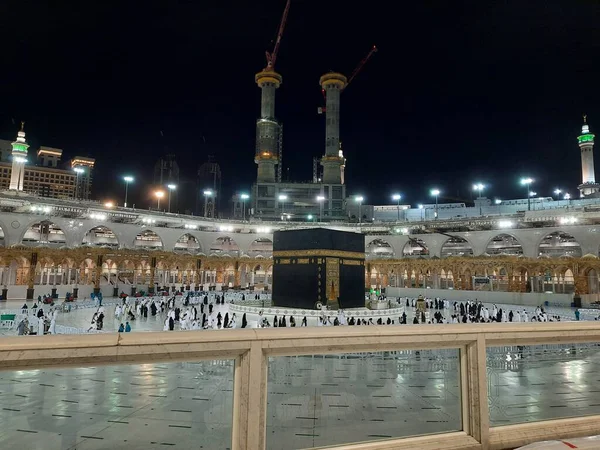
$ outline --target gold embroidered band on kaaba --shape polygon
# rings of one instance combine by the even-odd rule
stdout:
[[[280,257],[286,258],[295,257],[312,257],[310,256],[319,257],[319,256],[326,257],[352,258],[359,259],[365,259],[365,252],[355,252],[335,250],[313,249],[315,250],[304,250],[282,251],[273,251],[273,258]]]

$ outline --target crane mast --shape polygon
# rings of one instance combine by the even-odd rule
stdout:
[[[272,53],[266,52],[267,66],[264,70],[274,70],[275,65],[281,42],[283,34],[287,20],[291,3],[291,0],[287,0],[287,1],[280,24],[273,51]]]

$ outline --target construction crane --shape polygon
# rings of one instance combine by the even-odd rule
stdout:
[[[273,51],[271,54],[267,51],[265,52],[267,61],[267,65],[264,71],[274,71],[275,64],[280,46],[283,34],[287,20],[291,3],[291,0],[287,0],[286,6],[284,10],[278,32]]]
[[[359,73],[360,73],[364,66],[370,59],[379,49],[374,45],[369,52],[360,62],[354,70],[348,80],[344,88],[345,90]],[[326,107],[321,107],[317,109],[319,114],[326,112]],[[324,99],[326,99],[326,94],[324,89],[321,90]]]

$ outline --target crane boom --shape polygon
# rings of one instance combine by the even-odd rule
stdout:
[[[377,47],[374,45],[369,52],[366,57],[362,59],[349,78],[347,82],[346,87],[349,85],[362,69],[364,65],[368,62],[372,55],[378,51]]]
[[[266,70],[274,70],[275,64],[280,46],[281,41],[287,20],[291,3],[291,0],[287,0],[286,6],[283,13],[278,32],[274,48],[272,53],[266,52],[267,65]]]

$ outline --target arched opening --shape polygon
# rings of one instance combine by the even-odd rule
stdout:
[[[420,239],[413,238],[409,238],[409,241],[405,245],[403,249],[403,256],[408,258],[413,257],[424,257],[429,256],[429,251],[427,247],[424,242]]]
[[[116,248],[119,246],[119,242],[116,236],[113,231],[109,228],[105,226],[98,226],[89,230],[84,237],[82,244],[97,247],[109,247]]]
[[[486,248],[486,253],[490,255],[523,255],[523,249],[521,244],[514,236],[507,234],[499,234],[491,239]]]
[[[153,231],[149,229],[146,229],[138,233],[134,241],[134,247],[137,248],[150,250],[159,249],[163,249],[163,244],[161,238]]]
[[[272,257],[273,247],[273,241],[265,237],[262,237],[255,240],[250,244],[249,249],[247,253],[249,257],[255,257],[262,256],[266,258]]]
[[[442,269],[440,275],[440,288],[443,289],[454,289],[454,280],[453,275],[451,270],[446,271]]]
[[[200,252],[201,248],[200,244],[197,238],[190,234],[184,234],[179,238],[175,244],[174,249],[174,253],[185,253],[196,254]]]
[[[545,236],[540,243],[538,252],[539,256],[553,258],[566,256],[571,257],[582,257],[582,251],[581,246],[572,235],[561,231],[556,231]]]
[[[598,276],[598,272],[594,269],[590,269],[587,273],[588,293],[591,294],[599,294],[600,292],[600,282]]]
[[[58,247],[66,244],[66,236],[62,229],[52,222],[48,221],[43,221],[34,224],[27,229],[23,237],[22,242],[23,245],[35,247],[36,246],[54,246]]]
[[[394,249],[392,247],[388,242],[382,239],[375,239],[368,244],[366,250],[366,257],[369,259],[391,259],[395,257]]]
[[[441,252],[441,258],[447,257],[472,256],[473,254],[473,249],[470,243],[465,239],[461,237],[457,236],[452,236],[442,245]]]
[[[239,247],[235,240],[228,236],[223,236],[216,239],[211,245],[209,252],[210,255],[222,256],[239,256]]]

